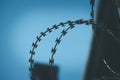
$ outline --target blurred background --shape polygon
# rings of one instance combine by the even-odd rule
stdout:
[[[30,56],[29,52],[32,47],[32,42],[36,41],[36,36],[40,34],[40,32],[45,31],[47,27],[52,27],[52,25],[57,24],[60,22],[65,22],[68,20],[76,20],[81,18],[84,19],[89,19],[90,17],[90,4],[89,0],[0,0],[0,62],[1,60],[0,67],[0,80],[30,80],[30,73],[28,69],[29,65],[29,64],[28,60]],[[82,80],[84,73],[87,61],[89,55],[90,47],[92,39],[92,30],[91,26],[80,25],[76,25],[76,28],[72,29],[65,37],[64,36],[61,43],[58,47],[55,57],[55,63],[59,68],[59,80]],[[48,64],[51,54],[50,52],[52,47],[54,46],[56,37],[59,37],[61,32],[63,28],[60,28],[60,29],[55,31],[43,38],[41,42],[36,50],[36,53],[34,58],[36,62],[40,63],[44,63]],[[64,28],[68,28],[66,27],[68,26],[64,27]]]

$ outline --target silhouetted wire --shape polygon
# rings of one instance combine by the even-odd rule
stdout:
[[[53,73],[53,67],[52,69],[54,62],[54,56],[57,50],[57,48],[61,41],[62,37],[64,37],[71,29],[75,28],[75,24],[78,23],[76,21],[74,22],[68,21],[68,23],[69,27],[67,29],[63,29],[60,36],[57,38],[56,38],[54,47],[52,48],[51,53],[52,53],[51,57],[49,61],[49,63],[51,66],[51,73],[52,77],[54,77],[54,75],[52,75]],[[89,25],[90,24],[90,20],[85,20],[85,21],[81,19],[81,23],[79,24],[84,24]]]
[[[69,27],[65,29],[63,29],[60,36],[56,38],[55,42],[56,42],[54,46],[51,51],[52,54],[50,60],[49,58],[49,63],[51,67],[50,70],[51,76],[51,80],[54,78],[52,78],[53,76],[53,67],[52,69],[54,62],[54,56],[57,50],[57,46],[61,43],[62,40],[61,40],[63,36],[65,36],[68,32],[69,31],[74,28],[76,24],[80,25],[81,24],[92,25],[94,33],[96,30],[96,28],[98,28],[102,31],[110,35],[111,36],[120,44],[120,40],[116,37],[118,36],[115,36],[113,32],[109,29],[104,29],[103,26],[105,26],[105,25],[101,23],[102,24],[96,24],[94,20],[94,10],[95,0],[90,0],[91,10],[90,14],[91,18],[92,19],[86,20],[81,19],[74,21],[72,21],[62,22],[57,25],[53,25],[51,28],[47,28],[46,31],[40,33],[40,35],[36,37],[36,41],[32,43],[32,49],[30,51],[30,55],[31,53],[29,60],[30,65],[29,70],[32,72],[34,64],[34,60],[33,57],[35,54],[35,50],[38,46],[38,41],[39,43],[42,39],[42,37],[44,37],[48,34],[46,33],[50,33],[54,30],[56,30],[60,28],[60,27],[64,27],[64,26],[68,25]],[[96,80],[120,80],[120,74],[115,72],[106,61],[103,57],[103,62],[105,65],[110,71],[116,75],[115,77],[111,77],[103,76],[99,78],[95,79]],[[31,80],[35,80],[34,76],[31,76]]]
[[[31,48],[30,53],[31,55],[29,59],[30,65],[29,69],[32,73],[32,70],[34,65],[34,61],[33,57],[35,54],[35,50],[38,46],[38,41],[39,43],[42,39],[42,37],[44,37],[48,34],[46,33],[51,33],[53,29],[54,30],[59,29],[60,26],[63,27],[68,24],[70,27],[70,28],[75,27],[71,24],[73,23],[76,24],[80,25],[78,24],[83,24],[84,23],[88,24],[88,22],[86,21],[82,22],[84,21],[81,19],[74,21],[68,21],[64,23],[62,22],[57,25],[53,25],[53,27],[51,28],[47,28],[46,31],[40,33],[40,35],[36,37],[36,41],[32,43],[32,50]],[[62,32],[64,36],[66,33],[67,32],[63,30]],[[56,50],[54,49],[52,49],[52,52],[56,52]],[[59,39],[57,39],[56,40],[59,44]],[[54,60],[50,60],[52,64],[53,61]],[[61,37],[62,37],[62,36],[61,35]]]

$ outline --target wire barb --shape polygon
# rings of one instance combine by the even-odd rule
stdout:
[[[67,33],[67,31],[63,30],[62,29],[62,33],[61,31],[62,35],[64,35],[64,37]]]
[[[75,27],[72,21],[69,21],[67,22],[71,29]]]
[[[37,44],[33,42],[32,45],[34,48],[37,48],[38,45]]]
[[[58,37],[55,42],[58,44],[60,44],[61,41]]]
[[[47,31],[50,33],[53,31],[49,28],[47,28]]]
[[[57,25],[53,25],[54,30],[55,29],[58,29],[58,26]]]
[[[40,42],[41,41],[40,37],[37,36],[36,38],[38,42],[39,41]]]
[[[49,59],[49,64],[54,64],[54,59],[52,58],[53,59]]]
[[[31,58],[30,57],[29,62],[33,63],[34,61],[35,60]]]
[[[45,36],[47,35],[43,32],[39,33],[43,36]]]
[[[55,54],[57,50],[57,46],[59,45],[61,41],[63,36],[65,36],[68,32],[70,30],[74,28],[75,26],[75,25],[79,24],[77,25],[83,24],[88,25],[92,25],[92,26],[94,29],[95,31],[97,27],[98,28],[103,31],[107,33],[112,36],[112,37],[120,42],[120,41],[114,34],[110,29],[105,29],[100,26],[105,26],[101,24],[100,25],[95,23],[94,18],[94,10],[95,0],[90,0],[91,10],[90,14],[91,18],[90,20],[85,20],[81,19],[74,21],[70,21],[70,20],[64,23],[65,22],[62,22],[57,25],[56,24],[51,27],[53,28],[47,28],[45,32],[41,32],[39,37],[38,35],[36,38],[35,44],[33,41],[32,46],[32,48],[29,53],[31,54],[30,59],[29,57],[30,68],[29,66],[29,71],[33,72],[32,71],[34,62],[33,55],[35,55],[35,50],[34,52],[35,48],[37,48],[38,45],[36,44],[42,40],[41,38],[46,36],[48,32],[50,33],[54,30],[60,29],[59,28],[59,26],[63,27],[67,25],[70,27],[67,28],[62,30],[60,37],[56,38],[55,42],[56,42],[55,46],[53,47],[51,51],[52,55],[50,59],[49,58],[49,63],[51,66],[51,74],[52,72],[52,66],[54,63],[54,54]],[[107,63],[104,58],[103,61],[106,66],[111,72],[120,77],[120,74],[115,72],[115,71],[111,69],[111,68]],[[114,79],[116,80],[120,80],[120,78],[117,77],[113,79],[113,78],[109,77],[106,77],[104,76],[98,79],[95,80],[114,80]],[[34,80],[33,78],[32,80]]]
[[[56,50],[56,48],[52,48],[51,53],[55,54]]]
[[[30,50],[30,54],[34,55],[36,53],[32,50]]]
[[[56,42],[54,46],[51,51],[52,53],[50,60],[49,61],[50,64],[51,64],[51,74],[53,72],[52,66],[54,66],[52,65],[54,63],[54,55],[56,52],[57,51],[57,48],[59,44],[61,42],[62,37],[64,37],[68,32],[69,31],[74,28],[74,27],[71,28],[71,26],[73,23],[76,22],[76,21],[72,22],[71,21],[67,21],[67,24],[70,26],[68,28],[62,30],[61,35],[58,38],[57,37],[55,42]],[[90,23],[89,23],[90,21],[89,20],[84,20],[84,21],[82,21],[83,23],[81,23],[82,24],[84,23],[84,24],[86,24],[86,21],[89,26]],[[82,20],[82,19],[81,19]],[[77,21],[78,21],[78,20]],[[74,24],[75,25],[75,24]]]

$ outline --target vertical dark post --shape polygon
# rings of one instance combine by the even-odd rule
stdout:
[[[53,70],[52,68],[53,72],[51,76],[50,67],[51,69],[50,65],[42,64],[40,64],[36,63],[33,68],[33,70],[31,76],[35,77],[34,78],[34,80],[51,80],[51,77],[53,77],[52,80],[58,80],[58,67],[56,66],[51,67],[53,68]]]
[[[105,32],[99,28],[96,28],[95,32],[94,30],[94,35],[92,45],[91,51],[89,57],[87,66],[85,74],[84,80],[95,80],[99,78],[104,76],[111,77],[115,76],[106,66],[103,62],[103,58],[106,59],[106,60],[113,70],[114,70],[119,73],[120,73],[120,43],[119,44],[120,40],[120,19],[118,13],[118,11],[116,3],[117,0],[100,0],[99,4],[98,9],[96,20],[97,20],[96,23],[98,24],[102,24],[105,26],[99,26],[106,31],[109,30],[113,33],[114,33],[115,37],[114,37],[110,35],[106,32]],[[117,40],[115,38],[116,36]]]

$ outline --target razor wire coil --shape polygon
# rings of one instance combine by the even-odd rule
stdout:
[[[79,25],[83,24],[88,25],[92,25],[93,31],[96,31],[96,28],[98,28],[105,33],[109,34],[111,36],[120,44],[120,39],[115,36],[115,35],[110,29],[106,29],[102,27],[105,26],[105,25],[101,23],[102,24],[96,24],[95,20],[94,19],[94,10],[95,0],[90,0],[91,9],[90,16],[91,18],[89,20],[85,20],[81,19],[73,21],[70,20],[66,22],[62,22],[58,24],[53,25],[51,28],[47,28],[44,32],[41,32],[39,36],[36,37],[36,41],[32,43],[32,48],[29,53],[30,53],[29,64],[30,62],[29,71],[32,72],[34,64],[34,59],[33,59],[35,54],[35,50],[38,46],[38,42],[41,42],[42,38],[49,34],[55,30],[59,29],[61,27],[65,27],[66,25],[70,26],[67,28],[62,30],[61,34],[60,36],[56,38],[54,47],[51,49],[51,54],[52,52],[50,59],[49,58],[49,63],[51,67],[51,75],[53,71],[52,69],[54,62],[54,56],[57,50],[57,46],[61,43],[62,39],[62,37],[64,37],[71,29],[75,28],[75,25]],[[99,78],[95,79],[96,80],[120,80],[120,74],[114,71],[106,61],[103,57],[103,62],[105,65],[109,70],[111,72],[115,75],[115,77],[111,77],[103,76]],[[32,75],[31,80],[34,80],[34,78]]]

